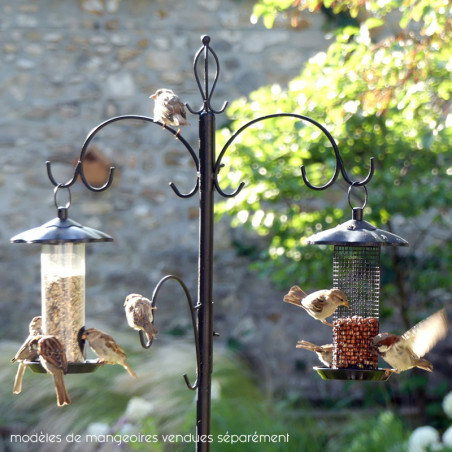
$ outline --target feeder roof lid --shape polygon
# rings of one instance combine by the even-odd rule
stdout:
[[[74,243],[103,242],[110,242],[114,239],[104,232],[84,226],[77,222],[67,218],[67,209],[62,208],[58,210],[58,217],[38,227],[30,229],[18,234],[9,240],[13,243],[32,243],[51,244]]]
[[[354,208],[353,219],[339,225],[334,228],[322,231],[307,238],[307,243],[312,244],[344,245],[357,246],[408,246],[409,244],[406,240],[392,233],[379,229],[362,219],[362,211],[357,213]]]

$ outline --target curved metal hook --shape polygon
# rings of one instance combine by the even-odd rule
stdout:
[[[51,161],[46,162],[48,176],[53,185],[60,185],[63,189],[72,186],[76,181],[79,175],[84,185],[92,191],[98,192],[106,190],[112,184],[115,167],[111,167],[108,178],[105,184],[100,187],[94,187],[86,179],[83,168],[83,161],[89,145],[92,140],[98,132],[111,123],[123,120],[143,120],[160,126],[174,135],[186,148],[189,152],[195,164],[197,171],[199,170],[199,162],[198,158],[188,142],[175,130],[158,121],[146,116],[134,115],[124,115],[111,118],[98,125],[89,132],[82,147],[81,153],[77,164],[74,171],[74,174],[71,180],[64,184],[58,183],[53,176],[51,169]],[[189,194],[182,194],[172,182],[170,184],[171,187],[179,197],[188,197],[192,196],[197,192],[199,184],[198,179],[195,186]]]
[[[245,182],[241,182],[235,191],[231,193],[226,193],[220,188],[218,182],[217,177],[215,174],[214,184],[216,188],[216,189],[220,195],[226,198],[232,198],[238,195],[244,187],[245,186]]]
[[[221,161],[225,153],[229,147],[237,137],[241,133],[250,126],[258,122],[268,119],[282,117],[292,117],[298,119],[307,121],[311,123],[322,130],[322,132],[326,135],[333,147],[336,157],[340,157],[337,145],[334,139],[325,127],[324,127],[316,121],[306,116],[290,113],[279,113],[275,114],[272,114],[257,118],[248,122],[236,131],[225,144],[218,157],[214,169],[214,183],[217,190],[223,197],[234,197],[240,192],[244,185],[243,181],[234,192],[230,194],[225,193],[219,186],[218,179],[218,175],[221,168]],[[322,190],[332,185],[338,177],[339,171],[338,165],[336,166],[335,171],[329,182],[320,188],[311,185],[305,178],[305,171],[303,166],[301,166],[303,176],[304,175],[303,179],[308,186],[317,190],[322,189]]]
[[[220,69],[219,61],[217,56],[210,46],[210,37],[204,34],[201,38],[203,45],[198,51],[195,57],[193,65],[195,78],[200,92],[203,99],[203,106],[198,110],[193,110],[187,103],[186,105],[189,111],[193,114],[199,114],[204,111],[206,112],[210,111],[213,113],[218,114],[223,112],[228,104],[226,100],[220,110],[214,110],[211,104],[211,99],[213,94],[219,77]],[[216,64],[216,71],[211,90],[209,91],[209,84],[208,63],[209,53],[213,56]],[[197,67],[201,54],[204,54],[204,89],[202,86],[199,77]]]
[[[46,165],[47,173],[48,177],[52,184],[56,187],[64,188],[68,188],[72,186],[76,181],[80,173],[82,164],[79,160],[77,164],[78,165],[76,165],[72,179],[65,183],[61,183],[57,182],[53,175],[51,168],[52,161],[46,161]]]
[[[151,302],[153,307],[155,307],[157,296],[164,283],[169,280],[174,280],[178,282],[181,286],[184,291],[189,306],[193,328],[196,352],[197,368],[197,374],[200,375],[200,365],[201,367],[200,358],[199,341],[197,332],[198,332],[196,321],[195,311],[190,294],[186,286],[182,280],[178,277],[174,275],[167,275],[161,279],[155,288],[153,293]],[[145,336],[142,330],[139,331],[141,345],[145,348],[149,348],[154,340],[152,339],[148,342],[146,341]],[[183,376],[187,386],[191,390],[195,390],[198,386],[198,377],[193,385],[191,384],[186,373]]]
[[[181,193],[177,188],[175,184],[172,182],[169,183],[170,186],[176,195],[181,198],[189,198],[196,194],[199,188],[199,178],[198,178],[195,186],[192,190],[192,191],[186,194]]]
[[[333,176],[327,183],[321,186],[316,186],[310,183],[307,177],[304,165],[301,166],[302,177],[305,184],[310,188],[314,190],[323,190],[334,184],[340,171],[348,184],[353,184],[359,186],[367,184],[373,176],[374,170],[374,165],[373,158],[370,159],[370,170],[368,175],[363,181],[355,182],[350,179],[347,174],[337,145],[333,137],[325,127],[313,119],[307,116],[291,113],[276,113],[257,118],[245,124],[234,133],[226,143],[220,153],[214,167],[214,183],[217,190],[223,197],[235,197],[242,189],[245,182],[241,182],[239,186],[233,193],[229,194],[225,193],[219,186],[218,179],[218,175],[221,168],[221,161],[226,151],[240,133],[255,123],[271,118],[286,117],[291,117],[309,122],[321,130],[328,139],[332,146],[336,157],[336,165]]]
[[[347,174],[342,160],[340,156],[339,157],[339,163],[341,170],[342,175],[344,179],[349,185],[360,186],[365,186],[372,178],[375,170],[374,165],[374,157],[370,157],[370,167],[368,175],[361,181],[353,181],[349,178]]]

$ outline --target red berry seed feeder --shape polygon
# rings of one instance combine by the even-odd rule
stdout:
[[[84,226],[68,218],[68,209],[70,205],[70,193],[68,187],[69,201],[64,207],[58,206],[56,197],[60,186],[57,186],[54,192],[55,205],[57,209],[57,217],[41,226],[25,231],[11,238],[11,243],[34,243],[41,244],[41,266],[42,334],[56,336],[64,346],[68,364],[68,373],[85,373],[94,371],[100,365],[94,360],[85,360],[84,342],[81,338],[85,323],[85,243],[114,241],[112,237],[98,230]],[[35,372],[42,373],[46,372],[39,362],[25,361],[28,367]]]
[[[352,219],[331,229],[320,232],[308,238],[306,243],[321,245],[334,245],[333,262],[333,287],[341,290],[347,295],[349,307],[340,306],[333,315],[333,356],[332,367],[314,367],[323,379],[356,380],[386,380],[391,375],[384,370],[378,368],[378,357],[370,347],[373,337],[379,334],[380,258],[381,246],[408,246],[408,242],[397,235],[382,230],[363,220],[363,211],[367,201],[367,190],[364,184],[365,198],[363,207],[353,207],[349,201],[353,184],[349,187],[348,200],[353,211]]]

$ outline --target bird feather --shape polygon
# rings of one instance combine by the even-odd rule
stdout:
[[[442,309],[418,323],[402,335],[401,337],[418,357],[424,356],[439,341],[445,338],[448,328],[448,323],[445,309]]]

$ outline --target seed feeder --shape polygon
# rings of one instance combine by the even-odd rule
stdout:
[[[94,360],[85,360],[84,342],[81,338],[85,323],[85,243],[98,242],[109,242],[113,240],[110,236],[98,230],[83,226],[77,222],[68,218],[68,209],[70,205],[70,193],[68,188],[69,200],[64,207],[57,205],[57,193],[60,186],[56,186],[54,193],[54,197],[57,214],[56,218],[38,227],[23,232],[11,238],[11,243],[36,243],[41,244],[41,271],[42,329],[43,334],[56,336],[64,346],[68,363],[68,373],[83,373],[95,371],[99,364]],[[45,373],[44,369],[39,362],[25,362],[34,372]]]
[[[333,359],[331,368],[315,368],[323,379],[356,380],[386,380],[391,375],[386,371],[378,368],[378,355],[369,347],[373,338],[379,334],[380,259],[381,246],[408,246],[408,242],[399,236],[377,228],[363,219],[363,211],[367,201],[367,190],[364,184],[365,198],[363,207],[353,207],[350,202],[351,188],[357,184],[352,184],[349,189],[348,199],[352,212],[352,219],[331,229],[320,232],[308,238],[306,243],[321,245],[334,245],[333,260],[333,287],[341,290],[346,293],[349,303],[349,309],[341,305],[333,315]]]

